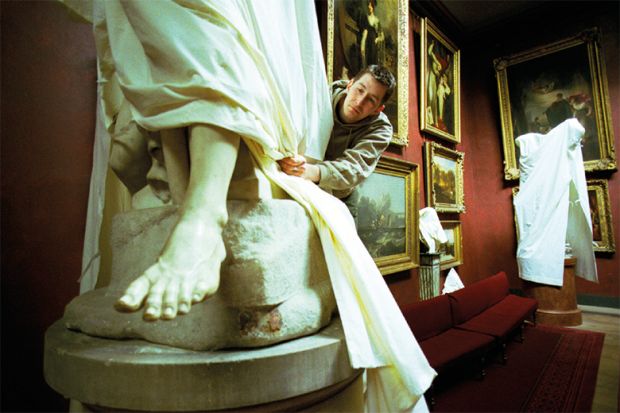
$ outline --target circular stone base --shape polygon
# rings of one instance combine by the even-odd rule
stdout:
[[[135,340],[113,340],[93,337],[66,329],[60,319],[46,331],[45,344],[44,373],[49,385],[64,396],[88,406],[111,409],[145,411],[212,411],[232,409],[252,411],[261,405],[274,405],[272,411],[300,410],[330,398],[350,387],[360,371],[351,369],[340,320],[336,318],[329,326],[313,335],[263,348],[206,352],[186,350]]]

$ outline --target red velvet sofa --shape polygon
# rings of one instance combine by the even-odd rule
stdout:
[[[506,361],[505,347],[508,336],[516,330],[522,331],[524,321],[529,318],[534,320],[537,303],[535,299],[510,294],[507,276],[503,271],[449,294],[453,321],[456,328],[467,331],[485,334],[494,337],[495,341],[501,345],[503,360]]]
[[[501,272],[451,293],[411,304],[401,309],[413,333],[432,367],[439,373],[450,365],[468,358],[478,359],[483,367],[486,352],[494,346],[501,346],[504,363],[506,359],[505,349],[506,341],[511,334],[521,327],[526,319],[533,318],[537,307],[537,300],[510,294],[506,273]],[[483,368],[480,376],[484,376]]]

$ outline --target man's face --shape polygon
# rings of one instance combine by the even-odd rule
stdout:
[[[341,106],[339,113],[342,123],[355,123],[371,115],[377,114],[383,110],[384,106],[381,101],[387,89],[387,87],[378,81],[370,74],[366,73],[361,78],[354,82],[352,80],[347,86],[348,92]]]

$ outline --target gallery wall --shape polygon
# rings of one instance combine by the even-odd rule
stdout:
[[[466,285],[501,271],[508,273],[511,289],[522,290],[516,259],[517,246],[512,199],[512,189],[519,181],[504,181],[502,141],[498,94],[493,59],[573,36],[583,29],[598,26],[602,33],[601,44],[606,65],[613,131],[616,149],[620,147],[619,58],[620,54],[618,18],[619,2],[565,2],[560,9],[552,4],[504,20],[477,33],[465,33],[451,25],[452,19],[432,16],[424,10],[415,10],[410,20],[410,99],[409,146],[404,149],[390,146],[387,153],[419,164],[423,171],[423,141],[433,141],[465,153],[465,196],[466,212],[461,214],[440,214],[440,219],[461,220],[462,226],[464,263],[455,269]],[[419,18],[427,16],[461,49],[461,144],[453,145],[419,130],[418,113],[419,94],[422,88],[419,81]],[[577,278],[578,300],[580,304],[620,308],[620,262],[617,254],[596,253],[599,284]],[[387,275],[386,280],[400,305],[417,299],[418,269],[402,274]],[[608,179],[613,218],[613,229],[617,241],[620,233],[620,179],[617,172],[588,173],[587,178]],[[420,208],[428,205],[424,190],[424,176],[421,172]],[[448,271],[442,271],[443,279]]]
[[[1,173],[2,367],[2,411],[67,411],[68,403],[45,383],[43,377],[43,343],[45,330],[62,316],[65,304],[78,294],[87,201],[92,158],[96,94],[96,61],[92,27],[72,20],[59,2],[37,2],[1,2],[2,70]]]
[[[45,330],[62,316],[64,306],[77,294],[92,156],[95,113],[95,91],[96,73],[94,44],[91,26],[72,20],[63,7],[55,2],[0,2],[2,46],[1,190],[2,350],[2,411],[66,411],[69,404],[43,381],[43,342]],[[594,25],[602,27],[616,148],[619,148],[620,96],[617,2],[610,2],[583,10],[528,16],[527,20],[500,27],[469,44],[462,44],[462,143],[455,148],[465,153],[465,194],[467,211],[463,214],[446,216],[463,222],[464,263],[457,269],[466,285],[502,269],[509,274],[512,288],[520,288],[514,254],[516,246],[511,199],[511,185],[504,182],[498,104],[491,59],[544,43]],[[409,146],[388,149],[389,154],[419,164],[421,184],[423,173],[422,143],[430,138],[420,133],[417,115],[419,86],[417,78],[418,39],[414,34],[417,20],[410,15]],[[600,284],[577,281],[579,296],[607,304],[617,302],[619,295],[618,254],[597,259]],[[386,276],[386,280],[400,305],[416,301],[418,296],[418,269]],[[609,182],[616,238],[620,235],[620,178],[615,174],[602,174]],[[424,189],[420,184],[420,208],[426,205]],[[534,31],[530,27],[546,27]]]
[[[620,11],[618,2],[569,2],[560,7],[548,7],[522,15],[474,37],[462,46],[462,112],[463,140],[460,149],[466,153],[465,182],[467,213],[462,215],[465,263],[458,269],[466,284],[504,269],[509,275],[511,287],[521,289],[515,257],[516,239],[512,203],[512,187],[518,185],[518,181],[506,182],[503,178],[503,156],[498,94],[492,62],[494,58],[505,56],[573,36],[586,28],[597,27],[602,31],[601,44],[607,69],[608,88],[616,153],[620,150],[620,54],[618,17]],[[577,278],[578,303],[620,308],[620,254],[596,253],[599,284]],[[618,172],[587,173],[587,178],[608,179],[616,246],[620,248],[620,177]]]

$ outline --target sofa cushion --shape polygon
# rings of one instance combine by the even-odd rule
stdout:
[[[508,293],[508,283],[504,271],[497,274],[472,284],[464,288],[448,294],[450,300],[453,320],[456,325],[462,324],[481,313],[489,307],[504,299]]]
[[[456,329],[450,329],[441,334],[420,342],[420,346],[431,366],[437,370],[440,370],[451,362],[470,354],[477,350],[481,350],[491,345],[494,340],[492,336]]]
[[[509,285],[506,273],[502,271],[490,277],[484,279],[478,282],[478,288],[484,289],[487,294],[487,308],[503,300],[507,296],[509,295]]]
[[[537,308],[537,301],[531,298],[518,296],[513,294],[510,294],[497,304],[490,307],[487,310],[505,317],[512,317],[524,320],[532,316]]]
[[[407,322],[416,339],[420,342],[434,336],[439,334],[453,326],[449,298],[444,295],[413,303],[403,307],[402,311]]]
[[[511,294],[500,302],[489,308],[482,313],[462,323],[457,325],[457,328],[469,331],[492,335],[498,338],[504,338],[512,331],[521,325],[522,322],[535,311],[537,305],[536,300],[528,298],[516,296]]]

